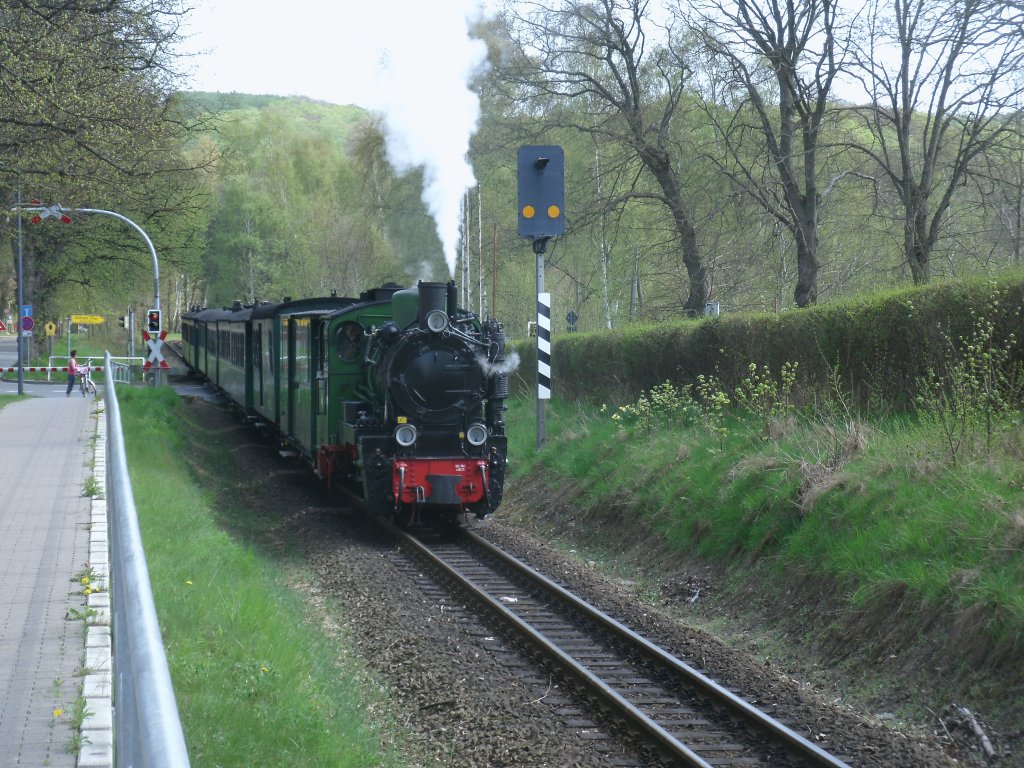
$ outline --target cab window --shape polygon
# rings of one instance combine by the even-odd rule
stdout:
[[[360,360],[362,353],[364,334],[362,326],[358,323],[346,320],[339,328],[336,339],[337,356],[343,361],[350,362]]]

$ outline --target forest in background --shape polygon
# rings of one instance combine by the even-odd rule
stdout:
[[[457,280],[465,306],[504,319],[512,337],[522,337],[534,311],[536,262],[529,243],[516,236],[515,150],[522,144],[559,144],[566,150],[566,235],[548,245],[547,288],[553,295],[554,332],[564,332],[569,309],[583,332],[699,315],[708,301],[724,311],[781,311],[899,285],[981,276],[1019,267],[1024,206],[1024,158],[1019,103],[1024,85],[1021,36],[1002,34],[1016,23],[1012,9],[990,4],[868,3],[861,17],[849,20],[829,1],[786,6],[765,2],[701,3],[665,8],[636,0],[512,4],[476,30],[490,50],[489,66],[473,83],[483,114],[468,151],[479,185],[466,193],[458,271],[451,277],[422,197],[422,174],[395,175],[386,162],[383,123],[362,109],[293,98],[184,92],[168,44],[182,8],[176,1],[95,3],[78,0],[18,0],[1,8],[0,47],[5,61],[25,63],[0,82],[0,142],[8,149],[0,169],[0,189],[10,209],[17,197],[118,211],[146,228],[160,257],[162,301],[170,329],[186,307],[328,293],[353,294],[384,281]],[[77,313],[117,316],[152,303],[150,255],[135,233],[112,219],[76,214],[66,227],[48,219],[23,230],[26,297],[40,322]],[[13,258],[0,261],[0,309],[14,311]],[[842,81],[860,83],[872,97],[859,104],[841,99]],[[17,253],[17,216],[7,216],[0,233]],[[905,52],[882,68],[875,53],[888,45]]]

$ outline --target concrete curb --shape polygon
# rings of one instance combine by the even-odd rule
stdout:
[[[106,460],[107,430],[102,400],[96,399],[94,412],[97,416],[97,423],[94,459],[94,475],[101,492],[92,501],[90,532],[90,565],[94,590],[87,598],[88,610],[84,668],[86,672],[83,683],[82,697],[85,702],[86,716],[82,725],[82,745],[77,764],[78,768],[113,768],[113,733],[111,623],[109,583],[109,549],[106,492]]]

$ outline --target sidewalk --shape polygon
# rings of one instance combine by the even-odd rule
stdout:
[[[4,595],[0,603],[0,691],[4,692],[0,707],[0,768],[11,766],[73,768],[77,762],[69,750],[73,737],[71,716],[82,689],[85,638],[82,618],[87,607],[80,578],[86,573],[90,554],[90,499],[82,495],[88,478],[93,476],[91,436],[95,433],[94,400],[77,395],[67,398],[61,397],[31,398],[0,408],[0,580]]]

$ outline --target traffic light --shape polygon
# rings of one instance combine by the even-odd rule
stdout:
[[[562,147],[547,145],[527,145],[519,148],[517,156],[518,184],[518,234],[522,237],[541,238],[563,235],[565,230],[564,205],[564,153]]]
[[[120,317],[119,323],[121,328],[127,328],[129,323],[129,317],[127,315]]]
[[[161,329],[161,311],[158,309],[149,309],[147,312],[147,329],[149,333],[159,333]]]

